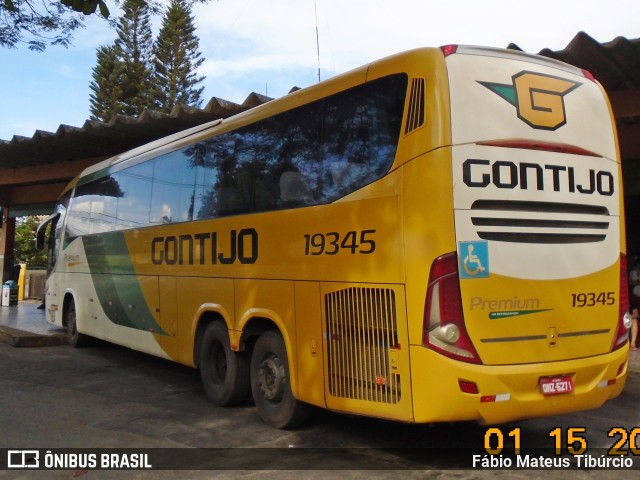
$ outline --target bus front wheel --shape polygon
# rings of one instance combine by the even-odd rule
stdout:
[[[299,425],[305,421],[308,415],[309,406],[297,400],[292,394],[290,380],[290,374],[285,343],[281,335],[275,331],[267,331],[260,336],[255,345],[251,359],[251,390],[259,414],[265,423],[279,429],[292,428]]]
[[[207,327],[204,334],[200,360],[200,370],[202,382],[207,395],[213,403],[219,406],[229,406],[244,402],[248,399],[250,390],[249,381],[249,362],[247,354],[243,352],[235,352],[231,350],[228,332],[224,323],[217,321]]]
[[[69,344],[73,347],[79,348],[88,345],[88,337],[85,335],[78,332],[77,327],[77,316],[76,311],[75,304],[73,300],[71,300],[68,305],[66,310],[65,321],[67,332]]]

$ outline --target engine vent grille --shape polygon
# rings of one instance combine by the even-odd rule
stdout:
[[[416,78],[412,80],[410,98],[410,102],[407,121],[405,130],[405,134],[409,133],[423,125],[425,120],[425,78]]]
[[[373,288],[350,288],[330,293],[325,296],[326,317],[328,336],[328,355],[329,387],[331,396],[395,404],[401,400],[400,375],[391,371],[389,359],[390,350],[399,348],[398,341],[395,295],[392,290]]]
[[[485,240],[518,243],[564,244],[601,242],[605,240],[609,226],[609,212],[606,207],[589,205],[546,202],[494,200],[477,200],[471,206],[471,221],[479,237]]]

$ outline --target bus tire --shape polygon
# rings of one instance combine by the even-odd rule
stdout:
[[[292,395],[290,380],[290,374],[285,343],[279,332],[269,330],[262,334],[258,339],[254,347],[251,359],[251,387],[253,398],[259,414],[263,421],[271,426],[281,429],[292,428],[298,426],[304,422],[308,416],[310,406],[300,401]]]
[[[206,394],[215,405],[222,406],[229,406],[245,402],[249,397],[250,390],[249,377],[249,362],[248,355],[243,352],[235,352],[231,350],[229,337],[226,325],[222,322],[217,321],[208,325],[203,335],[199,362],[201,378]]]
[[[65,321],[69,345],[75,348],[79,348],[87,346],[89,342],[89,338],[85,335],[77,331],[77,315],[74,301],[72,299],[67,306],[65,317]]]

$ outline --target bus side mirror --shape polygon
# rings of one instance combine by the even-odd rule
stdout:
[[[37,232],[35,242],[35,249],[39,251],[43,249],[45,244],[44,233],[46,229],[41,231],[39,229]]]
[[[54,226],[61,213],[55,213],[44,220],[39,224],[36,233],[36,237],[35,242],[36,250],[41,250],[46,248],[47,244],[46,233],[47,227],[50,223]]]

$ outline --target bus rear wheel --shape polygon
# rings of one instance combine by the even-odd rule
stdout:
[[[276,428],[283,429],[296,427],[304,422],[308,416],[310,406],[297,400],[292,394],[290,380],[290,374],[285,343],[281,335],[275,331],[267,331],[259,337],[254,347],[251,359],[251,390],[259,414],[264,422]]]
[[[86,346],[89,341],[87,336],[78,332],[77,327],[77,315],[74,301],[72,299],[68,305],[66,310],[65,319],[69,344],[73,347],[78,348]]]
[[[224,323],[218,321],[209,325],[204,333],[200,359],[200,370],[202,382],[207,395],[212,402],[219,406],[226,406],[235,405],[246,401],[249,397],[250,388],[249,381],[249,360],[247,354],[243,352],[235,352],[231,350],[228,332]]]

